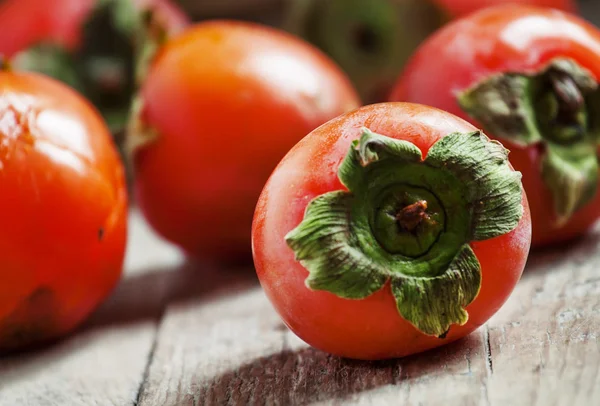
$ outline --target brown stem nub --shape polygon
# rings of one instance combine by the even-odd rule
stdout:
[[[412,232],[423,220],[429,218],[426,211],[428,206],[426,200],[420,200],[416,202],[407,206],[400,210],[396,216],[398,223],[402,229]]]

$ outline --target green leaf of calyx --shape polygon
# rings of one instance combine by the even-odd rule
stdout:
[[[46,44],[41,44],[25,50],[17,54],[12,62],[13,67],[19,70],[39,72],[54,78],[66,84],[81,92],[83,87],[77,71],[73,57],[69,52],[60,45]]]
[[[363,168],[375,162],[393,159],[401,160],[405,162],[418,162],[422,160],[422,154],[419,148],[409,142],[401,140],[394,140],[390,143],[391,138],[377,134],[366,128],[363,128],[360,140],[354,141],[350,150],[338,170],[339,177],[341,181],[350,191],[356,191],[363,179],[365,172]]]
[[[132,37],[140,30],[142,23],[141,13],[133,2],[129,0],[113,0],[105,6],[110,6],[113,17],[115,28],[127,36]]]
[[[556,145],[548,145],[542,164],[542,177],[552,193],[558,225],[562,225],[580,208],[593,199],[597,191],[598,177],[598,160],[596,154],[596,148],[592,145],[583,144],[575,147],[564,147]]]
[[[316,198],[307,207],[305,218],[301,226],[295,229],[286,236],[286,240],[289,246],[295,251],[297,260],[310,270],[310,274],[306,281],[308,287],[315,290],[326,290],[343,298],[356,299],[365,298],[381,288],[389,276],[382,272],[377,265],[362,253],[348,219],[353,197],[347,193],[340,191],[329,193]]]
[[[597,146],[600,146],[600,91],[589,94],[586,99],[586,103],[590,112],[595,112],[595,114],[590,114],[588,118],[588,130],[592,139],[594,140]]]
[[[597,192],[595,183],[598,177],[597,147],[600,143],[600,88],[593,74],[571,59],[557,57],[537,72],[518,73],[511,72],[494,75],[477,83],[459,95],[458,101],[464,111],[480,123],[486,131],[498,137],[523,146],[540,145],[543,149],[541,175],[545,185],[552,193],[556,227],[562,227],[576,211],[592,199]]]
[[[424,162],[420,149],[412,143],[387,137],[364,128],[361,138],[353,143],[338,170],[338,177],[348,189],[326,193],[312,200],[308,205],[302,222],[285,237],[288,245],[295,253],[296,259],[310,272],[305,284],[311,289],[327,291],[345,299],[362,299],[383,288],[388,281],[397,304],[399,315],[425,334],[443,337],[452,324],[464,324],[468,318],[465,308],[477,295],[481,286],[480,264],[467,242],[492,238],[510,231],[516,227],[522,215],[520,174],[509,168],[506,149],[478,132],[466,134],[454,133],[441,139],[431,147]]]
[[[533,105],[533,95],[536,91],[538,83],[520,75],[507,74],[493,76],[484,82],[478,84],[459,95],[458,100],[460,107],[480,123],[486,131],[520,145],[531,145],[541,141],[543,137],[540,133],[534,118]]]
[[[523,73],[511,72],[495,74],[477,83],[460,93],[457,100],[462,109],[481,124],[488,133],[522,146],[533,145],[549,138],[548,129],[563,131],[561,123],[556,121],[559,107],[558,103],[571,104],[579,95],[563,91],[568,88],[564,83],[572,83],[571,87],[585,96],[598,90],[598,86],[589,72],[570,59],[559,58],[552,61],[540,71],[535,73]],[[547,100],[549,95],[553,96],[552,104]]]
[[[439,277],[433,278],[402,278],[392,277],[392,291],[396,301],[399,313],[424,333],[437,336],[444,336],[452,324],[464,325],[468,320],[468,314],[464,308],[473,301],[478,294],[481,284],[481,275],[480,264],[469,244],[465,244],[448,267],[447,271]]]
[[[469,134],[453,133],[443,138],[431,147],[424,163],[453,173],[466,187],[466,203],[472,207],[472,224],[470,237],[474,240],[485,240],[505,234],[513,230],[519,222],[523,214],[521,183],[521,173],[511,169],[508,164],[508,150],[496,141],[492,141],[482,133],[478,131]]]

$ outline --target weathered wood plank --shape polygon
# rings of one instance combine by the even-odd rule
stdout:
[[[486,388],[487,373],[485,363],[485,352],[480,334],[475,333],[461,341],[433,351],[399,360],[393,361],[398,372],[394,380],[381,385],[365,386],[360,391],[340,393],[328,400],[315,403],[319,405],[383,405],[387,404],[394,405],[398,404],[405,405],[484,405],[488,404]],[[361,363],[364,369],[370,371],[379,369],[379,363]]]
[[[235,290],[219,298],[190,300],[170,306],[161,326],[156,349],[147,380],[140,397],[140,405],[181,405],[304,404],[319,402],[323,404],[338,404],[339,400],[355,401],[359,404],[377,403],[381,397],[397,400],[402,398],[410,404],[433,400],[447,402],[453,399],[460,405],[484,404],[486,371],[484,346],[481,335],[476,334],[460,342],[422,355],[399,360],[373,363],[341,359],[310,348],[299,340],[283,326],[259,289],[242,283]],[[431,385],[435,385],[436,391],[431,391]]]
[[[533,256],[527,271],[510,303],[489,322],[490,345],[493,363],[493,373],[489,388],[491,404],[499,404],[550,405],[597,405],[600,401],[600,234],[596,232],[585,239],[564,248],[546,251]]]
[[[259,288],[252,284],[253,275],[241,272],[232,276],[215,271],[206,279],[220,287],[233,281],[235,288],[225,287],[208,295],[174,302],[168,308],[160,328],[156,349],[140,399],[140,405],[171,405],[312,404],[335,405],[339,404],[376,405],[382,404],[507,405],[592,405],[600,392],[598,369],[600,362],[600,279],[595,270],[600,269],[600,231],[570,246],[533,255],[525,275],[515,293],[503,309],[484,327],[464,340],[443,348],[400,360],[372,363],[340,359],[309,348],[283,326]]]
[[[81,331],[55,345],[33,352],[0,359],[0,406],[34,405],[39,406],[102,405],[133,405],[136,401],[156,333],[158,319],[163,309],[166,298],[165,282],[181,262],[181,256],[176,250],[160,241],[149,231],[137,212],[133,212],[130,225],[130,243],[126,260],[126,276],[109,301],[98,311]]]
[[[35,353],[0,360],[0,405],[75,405],[100,404],[133,405],[138,400],[141,405],[336,404],[374,405],[385,404],[506,405],[593,405],[600,394],[600,276],[600,231],[568,247],[533,255],[525,275],[509,302],[486,326],[464,340],[443,348],[400,360],[372,363],[340,359],[309,348],[284,327],[259,288],[252,269],[224,271],[192,264],[183,264],[179,252],[155,239],[134,212],[132,244],[127,263],[127,276],[112,298],[80,333],[60,344]],[[157,324],[167,304],[166,311],[156,336]],[[149,358],[156,339],[153,357]]]

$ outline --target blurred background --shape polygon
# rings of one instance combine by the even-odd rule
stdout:
[[[391,83],[396,79],[404,64],[419,44],[433,32],[458,14],[462,15],[477,7],[509,2],[510,0],[314,0],[178,0],[179,5],[183,7],[194,20],[221,18],[231,18],[258,22],[282,28],[300,36],[316,45],[332,57],[351,78],[365,104],[385,100]],[[568,8],[575,2],[580,16],[600,26],[600,0],[515,0],[521,3]]]
[[[135,79],[137,66],[142,65],[139,53],[146,51],[134,38],[139,32],[139,10],[154,9],[166,37],[179,31],[191,20],[233,19],[257,22],[281,28],[302,37],[329,55],[349,75],[364,104],[384,101],[407,60],[422,41],[447,22],[477,8],[513,0],[46,0],[0,0],[0,23],[3,33],[0,39],[0,54],[11,59],[15,68],[40,71],[64,81],[81,92],[100,109],[120,145],[123,140],[123,130],[127,122],[132,99],[138,84]],[[600,0],[514,0],[516,2],[556,7],[575,12],[592,23],[600,26]]]
[[[350,77],[364,104],[385,101],[404,64],[422,41],[446,23],[474,9],[513,0],[45,0],[0,0],[0,55],[11,59],[12,66],[20,70],[33,70],[42,72],[66,82],[88,98],[101,112],[108,124],[120,149],[124,153],[125,129],[129,119],[133,99],[142,77],[141,66],[148,66],[142,55],[148,52],[148,41],[176,34],[190,22],[214,19],[233,19],[257,22],[281,28],[305,39],[329,55]],[[600,26],[600,0],[515,0],[515,2],[551,6],[575,12],[588,21]],[[155,9],[153,17],[158,23],[160,34],[142,33],[139,10]]]

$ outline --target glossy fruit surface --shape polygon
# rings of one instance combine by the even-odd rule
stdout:
[[[357,97],[348,80],[334,64],[318,51],[293,36],[265,27],[238,22],[216,21],[199,24],[167,42],[154,59],[140,93],[141,106],[136,129],[130,134],[134,144],[142,144],[134,153],[137,199],[148,220],[160,234],[184,248],[188,253],[223,260],[231,260],[241,255],[249,255],[252,214],[259,194],[271,171],[290,148],[307,133],[324,122],[359,105]]]
[[[0,256],[2,264],[0,271],[0,352],[20,348],[59,337],[71,331],[84,320],[109,293],[120,277],[126,242],[127,196],[124,181],[124,170],[107,128],[96,111],[80,96],[59,82],[34,74],[0,72],[0,188],[3,192],[0,209],[4,214],[2,231],[0,235]]]
[[[577,17],[554,10],[517,6],[503,6],[481,11],[447,26],[427,40],[410,61],[395,88],[390,100],[422,103],[443,109],[471,121],[488,134],[502,141],[511,151],[510,159],[515,168],[523,173],[523,182],[531,208],[533,227],[533,245],[540,245],[568,240],[585,232],[600,215],[600,195],[598,191],[597,133],[595,116],[599,115],[597,81],[600,76],[600,31]],[[533,83],[548,79],[538,89],[514,98],[510,103],[500,102],[510,119],[504,120],[488,108],[499,105],[489,101],[494,99],[481,99],[470,107],[459,101],[462,94],[498,75],[517,77]],[[498,126],[502,121],[518,127],[525,118],[529,130],[519,130],[518,135],[507,126]],[[530,103],[532,113],[524,117],[518,112],[527,110],[523,103]],[[576,93],[561,92],[561,83],[565,83]],[[544,103],[548,100],[559,105],[557,109]],[[568,132],[576,131],[570,140]]]
[[[405,356],[448,343],[468,334],[488,320],[509,297],[523,270],[529,249],[531,233],[527,199],[521,191],[519,176],[509,165],[503,148],[478,132],[468,123],[446,112],[417,104],[387,103],[364,107],[337,118],[311,132],[290,151],[272,174],[259,199],[253,223],[253,254],[258,277],[268,297],[289,328],[311,346],[341,356],[363,359],[378,359]],[[496,175],[470,178],[497,169],[503,180],[499,189],[486,184]],[[475,214],[494,211],[491,207],[502,207],[493,220]],[[477,228],[490,221],[489,233],[484,236],[470,227]],[[491,202],[500,195],[509,198],[498,205]],[[464,169],[465,156],[477,163]],[[462,194],[462,187],[474,187],[480,190]],[[468,203],[463,200],[468,196],[478,196],[476,202]],[[472,143],[477,150],[461,149]],[[453,173],[461,173],[459,182]],[[457,258],[465,261],[457,265]]]

